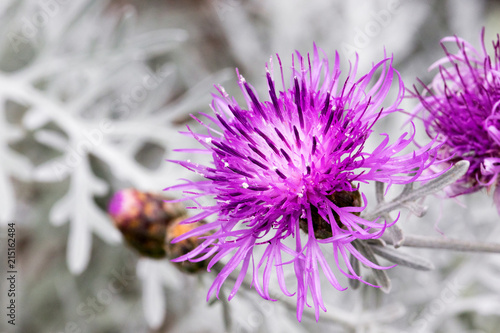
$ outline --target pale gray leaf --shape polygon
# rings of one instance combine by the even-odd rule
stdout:
[[[70,218],[71,210],[73,205],[73,201],[70,193],[69,192],[64,196],[52,206],[49,215],[49,219],[52,224],[56,226],[60,226],[64,224]]]
[[[376,283],[384,293],[389,293],[391,289],[391,283],[389,278],[385,270],[373,269],[372,267],[372,274],[375,279]],[[357,240],[352,243],[360,253],[364,255],[366,259],[375,264],[379,265],[377,260],[371,247],[366,244],[361,240]]]
[[[420,204],[416,202],[405,202],[405,203],[401,205],[406,208],[414,215],[418,217],[422,217],[426,214],[428,207]]]
[[[45,112],[44,111],[37,108],[30,108],[32,109],[28,110],[23,118],[23,125],[29,130],[34,130],[39,128],[43,126],[49,122],[51,120],[49,115]]]
[[[27,157],[16,152],[12,150],[6,152],[8,161],[7,165],[10,173],[17,178],[26,181],[31,180],[33,173],[33,166],[31,162]]]
[[[160,261],[155,261],[148,259],[140,259],[137,264],[137,274],[141,280],[142,288],[143,309],[145,318],[148,324],[152,328],[156,328],[160,327],[166,312],[166,304],[161,276],[161,269],[160,265],[165,265],[165,263]]]
[[[382,182],[377,181],[375,182],[376,198],[378,204],[379,202],[379,204],[384,202],[384,190],[385,184]]]
[[[391,242],[395,248],[398,248],[403,243],[404,239],[404,235],[402,229],[396,224],[395,224],[388,228],[387,228],[383,236],[382,235],[382,239],[390,238]]]
[[[439,191],[447,186],[452,184],[462,177],[467,171],[469,167],[469,162],[465,160],[461,160],[456,163],[446,172],[438,177],[430,181],[416,189],[412,191],[404,191],[395,201],[404,202],[413,201]]]
[[[87,216],[83,214],[85,211],[84,204],[80,202],[80,209],[72,216],[67,248],[67,264],[69,269],[72,274],[78,275],[84,271],[88,264],[90,257],[92,242],[92,233],[86,220]]]
[[[61,133],[50,130],[38,130],[34,135],[35,139],[39,142],[60,151],[66,151],[69,143],[67,137],[63,136]]]
[[[360,275],[360,265],[358,259],[357,259],[351,254],[349,258],[350,259],[350,263],[358,276]],[[355,279],[349,279],[349,285],[354,289],[358,289],[360,285],[360,281]]]
[[[99,178],[92,175],[90,178],[90,188],[93,194],[98,195],[102,195],[106,194],[109,188],[109,186],[106,182]]]
[[[370,248],[372,249],[374,253],[396,264],[408,267],[419,270],[428,271],[434,269],[434,265],[430,262],[422,258],[402,252],[401,251],[377,245],[370,244]]]
[[[50,160],[36,167],[34,171],[33,176],[34,180],[41,182],[56,182],[64,180],[72,171],[72,169],[67,163],[66,155]]]
[[[89,212],[89,223],[92,227],[93,231],[98,235],[105,241],[111,244],[116,244],[120,242],[122,238],[121,233],[115,228],[111,222],[111,220],[101,209],[94,205],[91,208]]]
[[[394,210],[401,208],[405,203],[418,200],[430,194],[435,193],[452,184],[467,172],[469,165],[468,161],[463,160],[458,162],[445,173],[421,186],[418,188],[411,191],[405,190],[396,198],[390,202],[379,205],[372,211],[362,217],[366,219],[371,220],[389,213]]]

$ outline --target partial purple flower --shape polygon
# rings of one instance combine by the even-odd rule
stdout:
[[[164,190],[182,190],[186,196],[181,200],[192,200],[198,213],[185,222],[195,222],[208,218],[212,221],[174,240],[179,241],[194,235],[200,236],[208,231],[213,231],[197,249],[177,259],[194,261],[210,259],[209,270],[217,263],[223,266],[209,290],[207,298],[215,292],[218,296],[222,284],[236,268],[240,271],[229,297],[233,299],[250,266],[253,286],[263,298],[270,299],[269,286],[274,269],[281,292],[297,298],[297,316],[300,321],[309,293],[318,319],[320,309],[326,310],[321,296],[320,269],[335,288],[344,291],[333,270],[349,278],[364,281],[350,264],[349,254],[372,269],[386,269],[366,259],[353,245],[353,241],[379,238],[388,226],[383,220],[368,221],[359,216],[368,204],[362,186],[377,181],[390,184],[404,184],[422,179],[422,171],[430,166],[429,157],[434,152],[430,144],[406,155],[395,156],[412,142],[414,134],[404,133],[391,145],[387,133],[373,151],[364,147],[377,120],[398,110],[404,91],[400,76],[392,67],[392,56],[380,61],[366,74],[357,79],[357,59],[351,67],[346,80],[340,80],[340,62],[338,53],[332,66],[315,46],[314,52],[305,58],[298,52],[292,59],[292,75],[287,87],[280,58],[276,57],[280,65],[282,90],[278,91],[274,80],[272,58],[266,69],[269,99],[260,99],[252,86],[239,74],[239,84],[247,105],[242,107],[219,86],[211,104],[214,115],[202,114],[208,121],[196,120],[208,130],[202,135],[189,130],[188,135],[196,139],[204,149],[182,151],[212,154],[214,165],[206,166],[187,161],[173,161],[204,177],[203,181],[187,182]],[[292,266],[297,282],[292,293],[285,284],[285,266]],[[385,101],[396,77],[397,81],[395,101]],[[212,205],[206,205],[206,196],[215,199]],[[325,255],[333,255],[333,262],[328,262]]]
[[[441,43],[446,56],[432,65],[430,69],[438,68],[439,72],[429,87],[420,82],[424,87],[424,92],[420,93],[415,89],[420,105],[414,110],[414,116],[422,119],[426,128],[428,135],[443,143],[437,154],[437,159],[453,163],[460,160],[466,160],[470,162],[470,166],[466,174],[458,181],[447,189],[447,194],[452,197],[478,191],[484,187],[489,188],[498,184],[500,169],[500,40],[498,34],[496,41],[493,41],[493,56],[488,55],[484,40],[484,28],[481,34],[481,49],[477,50],[470,44],[457,36],[444,38]],[[497,208],[500,214],[500,187],[496,186],[494,198]],[[446,48],[445,43],[454,43],[458,49],[457,53],[452,53]]]

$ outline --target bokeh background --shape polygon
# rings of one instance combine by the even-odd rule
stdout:
[[[128,187],[157,192],[181,179],[194,177],[164,159],[205,159],[171,151],[176,148],[190,147],[195,144],[178,133],[188,124],[196,128],[188,114],[207,110],[214,84],[223,84],[227,91],[238,96],[234,67],[265,96],[264,65],[275,52],[280,54],[286,68],[295,49],[307,54],[316,42],[332,60],[337,49],[345,69],[358,53],[361,73],[388,54],[394,54],[394,64],[409,89],[419,76],[426,83],[435,75],[426,69],[443,55],[439,42],[442,37],[457,34],[478,47],[481,28],[486,27],[487,46],[500,30],[500,3],[496,1],[440,0],[318,0],[314,1],[294,0],[3,0],[0,4],[0,272],[0,332],[98,332],[224,332],[224,322],[230,322],[233,332],[498,332],[500,325],[500,255],[470,254],[425,250],[403,249],[431,261],[437,269],[425,273],[398,266],[388,272],[393,285],[390,295],[368,288],[339,292],[327,284],[322,285],[328,313],[322,313],[319,323],[306,315],[301,324],[296,321],[293,298],[270,303],[260,299],[253,290],[243,290],[227,305],[219,301],[206,303],[206,292],[213,277],[207,273],[188,277],[174,268],[167,260],[155,261],[141,258],[124,244],[105,212],[107,202],[114,191]],[[481,192],[456,201],[427,198],[428,214],[421,219],[404,212],[399,223],[404,232],[472,240],[498,241],[500,219],[487,193]],[[18,269],[16,291],[17,316],[15,327],[7,324],[6,226],[10,221],[16,224],[16,257]],[[385,118],[379,129],[397,134],[406,115]],[[403,107],[410,112],[417,101],[405,100]],[[427,140],[421,130],[418,138]]]

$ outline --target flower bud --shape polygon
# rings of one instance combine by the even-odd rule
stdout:
[[[190,252],[203,243],[204,239],[196,236],[190,237],[176,243],[171,243],[173,239],[186,233],[206,223],[203,221],[186,224],[181,224],[188,216],[183,216],[175,219],[167,228],[165,247],[166,253],[168,258],[173,259],[177,258]],[[190,261],[172,262],[180,270],[187,273],[195,273],[206,270],[209,260],[204,260],[202,261],[194,262]]]
[[[172,199],[158,194],[143,192],[133,189],[126,189],[117,192],[112,198],[109,204],[108,211],[113,220],[115,225],[122,233],[127,243],[141,254],[148,257],[155,258],[162,258],[166,256],[165,245],[165,239],[167,227],[175,219],[181,216],[185,216],[186,211],[181,203],[165,202]]]

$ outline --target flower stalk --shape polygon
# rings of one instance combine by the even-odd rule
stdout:
[[[437,238],[419,235],[406,235],[401,245],[403,247],[409,247],[433,249],[452,250],[452,251],[471,252],[494,253],[500,253],[500,243],[492,243],[480,241],[470,241],[448,238]],[[386,239],[387,244],[393,245],[390,239]]]

